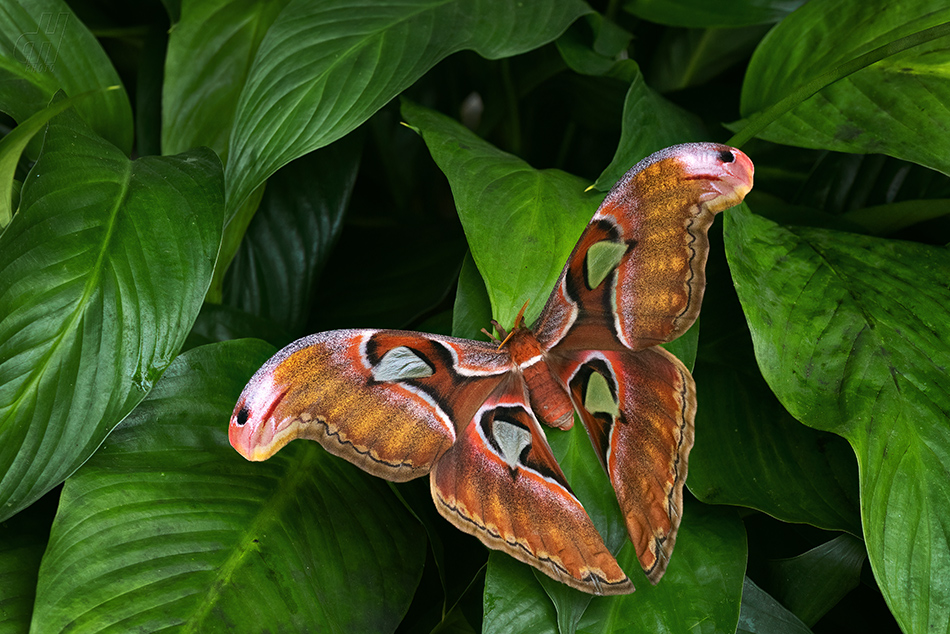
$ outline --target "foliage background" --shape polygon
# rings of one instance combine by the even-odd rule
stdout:
[[[274,1],[175,0],[132,6],[106,0],[17,0],[0,6],[0,511],[0,632],[521,631],[544,632],[950,632],[950,395],[949,386],[950,12],[944,0],[745,0],[729,3],[677,0],[507,2],[502,0]],[[450,528],[433,510],[425,481],[391,486],[329,456],[313,443],[293,443],[265,464],[247,463],[227,446],[226,422],[245,380],[279,346],[306,333],[338,327],[403,327],[475,337],[492,316],[506,324],[527,298],[535,315],[581,230],[611,183],[645,154],[679,141],[730,139],[756,163],[756,187],[746,202],[714,225],[703,319],[673,349],[695,370],[700,402],[684,520],[670,570],[655,588],[640,575],[605,479],[581,430],[550,433],[552,445],[577,493],[638,589],[630,597],[594,598],[567,589]]]

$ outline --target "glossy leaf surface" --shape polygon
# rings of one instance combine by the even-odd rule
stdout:
[[[925,165],[950,175],[950,158],[937,148],[950,145],[950,36],[944,36],[894,55],[842,79],[809,98],[766,128],[760,137],[780,143],[849,152],[883,153]],[[770,106],[811,80],[875,48],[950,21],[950,9],[943,0],[916,0],[890,5],[884,11],[882,5],[861,0],[849,0],[832,3],[808,3],[771,31],[753,55],[742,90],[742,114],[747,117]],[[921,143],[918,131],[926,129],[931,143]]]
[[[602,196],[584,192],[587,185],[583,180],[559,170],[536,170],[522,160],[493,146],[448,117],[405,101],[402,110],[406,122],[419,130],[434,159],[449,179],[457,207],[475,263],[485,280],[495,319],[505,327],[511,324],[524,302],[529,302],[524,321],[531,324],[543,307],[571,250],[599,204]],[[505,253],[506,257],[498,258],[497,253]]]
[[[737,634],[808,634],[812,631],[797,617],[774,598],[746,577],[743,587],[742,609],[740,614]]]
[[[300,333],[309,315],[315,284],[340,234],[359,165],[360,146],[358,137],[329,146],[288,164],[272,177],[237,253],[229,268],[225,282],[225,302],[271,321],[290,333]]]
[[[254,0],[183,0],[180,18],[169,36],[168,53],[165,63],[165,80],[162,92],[162,149],[165,154],[179,152],[201,145],[211,147],[225,161],[228,154],[228,143],[239,97],[262,39],[288,0],[261,2]]]
[[[75,470],[148,392],[179,350],[198,311],[209,282],[219,242],[224,211],[220,162],[208,149],[173,157],[149,157],[131,162],[112,145],[95,134],[71,112],[65,112],[50,123],[41,154],[23,187],[19,211],[0,239],[0,474],[0,497],[6,518],[29,505]]]
[[[459,50],[470,49],[485,57],[496,58],[528,51],[554,39],[589,8],[579,0],[514,3],[497,0],[402,0],[386,5],[355,5],[345,0],[316,3],[292,0],[272,24],[261,43],[237,107],[227,170],[227,200],[233,210],[271,173],[294,158],[328,144],[351,131],[446,56]]]
[[[296,443],[265,463],[249,463],[230,448],[225,424],[244,382],[275,349],[257,340],[244,340],[199,347],[179,357],[150,395],[87,465],[68,480],[40,575],[33,631],[108,632],[173,629],[180,632],[344,631],[391,631],[403,616],[418,580],[424,557],[424,535],[386,484],[327,454],[314,443]]]
[[[46,107],[56,92],[62,90],[70,97],[90,91],[97,91],[75,107],[83,119],[100,135],[114,144],[126,155],[131,151],[133,131],[131,105],[118,75],[95,37],[62,0],[31,0],[27,2],[5,2],[0,10],[0,110],[20,122]],[[117,90],[104,90],[112,86],[118,86]]]
[[[843,435],[853,447],[860,467],[861,502],[864,536],[875,575],[896,618],[906,631],[944,630],[950,616],[950,580],[933,572],[950,566],[950,536],[942,519],[950,515],[950,483],[945,466],[950,463],[950,391],[946,389],[945,369],[950,363],[950,349],[944,327],[950,318],[950,292],[946,279],[950,258],[947,249],[818,229],[783,227],[744,211],[732,212],[726,224],[727,250],[737,290],[750,325],[759,365],[769,385],[792,415],[813,427]]]
[[[690,471],[687,485],[692,493],[706,503],[739,505],[757,509],[788,522],[805,523],[824,528],[844,530],[861,535],[857,468],[852,450],[844,440],[831,434],[807,428],[791,417],[776,399],[760,376],[741,372],[731,365],[698,362],[696,370],[698,410],[696,420],[697,442],[690,456]]]

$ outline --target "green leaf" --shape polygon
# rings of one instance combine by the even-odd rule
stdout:
[[[946,249],[819,229],[782,227],[739,208],[728,215],[726,226],[727,251],[737,290],[752,331],[756,356],[764,378],[791,414],[812,427],[844,435],[854,449],[859,463],[863,528],[872,568],[892,612],[906,632],[946,631],[950,616],[950,578],[934,572],[950,568],[950,539],[944,519],[950,515],[950,481],[946,465],[950,464],[950,393],[946,388],[946,368],[950,366],[950,347],[945,332],[950,319],[950,289],[947,282],[950,254]]]
[[[811,630],[791,612],[753,582],[746,576],[743,587],[742,606],[737,630],[737,634],[811,634]]]
[[[728,2],[710,2],[706,0],[628,0],[624,5],[625,10],[643,19],[672,26],[695,27],[732,27],[779,22],[798,7],[805,3],[805,0],[732,0]]]
[[[860,583],[861,570],[867,555],[863,542],[849,535],[842,535],[797,557],[769,562],[769,586],[774,596],[808,626],[813,626],[829,610]]]
[[[267,319],[291,333],[300,333],[310,313],[312,288],[340,234],[359,166],[361,146],[360,139],[349,137],[292,162],[277,172],[269,181],[258,210],[251,222],[225,278],[224,302]]]
[[[13,199],[13,191],[15,172],[21,156],[27,145],[51,118],[73,105],[77,98],[65,98],[37,112],[0,139],[0,233],[12,220],[14,209],[11,204]]]
[[[617,560],[634,581],[637,588],[634,594],[612,597],[594,597],[578,626],[579,631],[592,634],[624,631],[678,634],[684,632],[717,633],[730,634],[736,630],[746,559],[746,544],[744,528],[734,511],[687,502],[674,553],[667,572],[656,586],[651,585],[644,576],[635,573],[639,568],[632,545],[626,545]]]
[[[148,397],[84,467],[67,481],[40,574],[34,632],[160,631],[195,632],[327,631],[346,632],[392,631],[405,612],[419,578],[424,558],[424,534],[384,482],[366,475],[311,442],[295,442],[265,463],[248,463],[228,445],[227,421],[244,383],[275,349],[252,339],[201,347],[180,356]]]
[[[485,632],[525,631],[529,628],[506,627],[506,623],[531,623],[531,631],[555,631],[566,634],[578,631],[587,634],[618,632],[680,633],[685,631],[734,633],[738,618],[746,553],[745,530],[733,511],[688,502],[669,569],[657,586],[652,586],[641,573],[633,548],[628,543],[619,553],[618,561],[638,587],[634,594],[609,597],[592,597],[537,575],[527,566],[501,553],[492,553],[489,563],[485,595]],[[553,588],[557,592],[550,597],[559,608],[552,610],[548,596]]]
[[[594,184],[594,188],[606,192],[637,162],[656,151],[675,144],[702,140],[706,138],[705,128],[699,118],[668,101],[648,86],[638,71],[629,88],[624,103],[621,138],[613,158]]]
[[[224,209],[221,165],[210,151],[202,150],[175,157],[147,157],[131,163],[118,149],[89,130],[70,110],[50,122],[42,152],[23,186],[19,211],[0,239],[0,457],[2,518],[18,512],[68,476],[93,453],[105,437],[147,393],[181,347],[206,291],[219,242]]]
[[[203,145],[215,150],[223,162],[227,161],[230,136],[239,99],[260,44],[272,24],[289,0],[272,0],[264,3],[253,0],[183,0],[180,19],[170,33],[165,68],[165,80],[162,92],[162,150],[167,155]]]
[[[511,326],[524,301],[529,301],[524,322],[531,324],[540,313],[572,249],[597,208],[602,196],[585,192],[586,181],[558,170],[536,170],[520,159],[496,148],[453,120],[405,100],[401,112],[408,123],[418,129],[436,162],[448,178],[473,258],[485,282],[495,317],[503,327]]]
[[[333,0],[319,3],[291,0],[274,22],[262,40],[237,107],[226,174],[228,209],[236,209],[263,180],[289,161],[344,136],[451,53],[468,48],[491,60],[535,49],[559,36],[576,18],[590,10],[581,0],[550,0],[516,4],[502,0],[404,0],[388,5],[354,5],[346,0]]]
[[[696,443],[690,455],[687,485],[692,493],[706,503],[737,505],[757,509],[786,522],[805,523],[827,529],[845,530],[861,535],[857,469],[853,453],[847,443],[839,437],[803,426],[784,409],[757,372],[749,372],[729,363],[736,355],[738,345],[749,346],[744,342],[727,348],[718,363],[700,361],[695,372],[697,387]]]
[[[540,634],[560,634],[557,625],[557,612],[530,567],[501,552],[492,551],[489,557],[484,593],[483,634],[507,634],[511,632],[529,632]]]
[[[489,329],[491,317],[491,306],[484,280],[480,276],[470,251],[464,259],[459,276],[458,285],[453,311],[452,335],[460,337],[484,340],[485,336],[481,332],[482,328]]]
[[[626,83],[631,81],[639,73],[637,64],[628,58],[627,51],[632,35],[599,14],[593,13],[574,23],[556,42],[559,53],[568,67],[578,73],[589,75],[614,77]],[[592,34],[593,40],[589,41]]]
[[[62,0],[23,0],[4,3],[0,11],[0,103],[0,109],[21,123],[47,106],[55,93],[60,90],[71,96],[91,91],[97,91],[77,106],[76,110],[97,133],[114,144],[127,156],[131,151],[133,131],[131,108],[128,97],[114,68],[95,38]],[[118,90],[102,91],[112,86],[118,86]]]
[[[946,34],[914,46],[842,78],[815,94],[801,94],[805,100],[766,127],[759,137],[788,145],[864,153],[883,153],[950,173],[950,160],[942,148],[950,144],[950,35]],[[752,58],[743,87],[741,113],[746,117],[761,111],[818,78],[876,48],[950,22],[950,12],[944,0],[912,0],[884,7],[883,3],[863,0],[847,0],[831,3],[809,3],[783,21],[767,35]],[[927,142],[922,144],[919,130],[926,130]]]

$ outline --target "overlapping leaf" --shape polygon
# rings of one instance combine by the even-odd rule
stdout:
[[[592,597],[555,583],[544,585],[539,574],[531,584],[525,567],[517,562],[499,561],[497,568],[490,566],[486,586],[486,632],[508,632],[502,614],[516,622],[534,622],[544,627],[552,616],[545,590],[556,592],[551,597],[557,607],[558,630],[561,634],[625,632],[678,633],[688,631],[729,634],[735,631],[744,576],[746,547],[744,530],[734,511],[690,504],[686,508],[671,564],[659,585],[653,587],[642,575],[632,547],[628,543],[619,553],[618,561],[638,588],[634,594],[612,597]],[[512,601],[505,594],[509,585],[517,591],[518,601]]]
[[[742,607],[737,630],[737,634],[808,634],[812,631],[790,611],[752,581],[746,576],[743,588]]]
[[[536,170],[517,157],[500,150],[449,118],[406,101],[402,109],[403,116],[410,125],[418,129],[436,162],[449,179],[457,207],[474,260],[485,281],[495,317],[503,327],[510,326],[524,302],[529,301],[524,322],[530,324],[539,315],[574,245],[599,204],[603,195],[584,192],[588,182],[559,170]]]
[[[708,140],[703,126],[699,118],[668,101],[647,85],[638,70],[627,92],[624,105],[621,137],[613,158],[594,184],[595,189],[606,191],[623,176],[626,171],[644,157],[666,147],[679,143]]]
[[[106,435],[142,399],[179,350],[206,292],[219,241],[224,210],[221,163],[206,149],[174,157],[151,157],[132,162],[68,111],[51,121],[41,154],[23,187],[19,211],[0,239],[0,497],[3,518],[18,512],[69,475],[93,453]]]
[[[945,328],[950,321],[950,289],[947,284],[950,256],[946,249],[817,229],[784,228],[744,211],[733,212],[727,220],[727,250],[738,292],[751,328],[758,361],[767,382],[793,416],[811,426],[843,435],[851,443],[859,462],[863,528],[872,568],[889,605],[905,632],[946,631],[950,616],[950,579],[936,571],[950,569],[950,535],[944,519],[950,515],[950,426],[950,392],[946,384],[946,368],[950,366],[950,349]]]
[[[262,39],[288,0],[261,2],[254,0],[185,0],[182,4],[180,18],[169,36],[162,95],[162,151],[167,154],[181,152],[201,145],[213,148],[225,162],[228,154],[228,143],[239,97]]]
[[[133,130],[131,107],[118,75],[94,36],[62,0],[5,1],[0,9],[0,110],[20,122],[46,107],[55,93],[62,89],[69,97],[90,91],[97,92],[75,107],[83,118],[96,132],[113,143],[127,155],[131,150]],[[103,91],[110,86],[119,86],[119,90]]]
[[[840,600],[859,584],[862,567],[867,558],[863,542],[849,535],[842,535],[796,557],[769,563],[769,579],[773,594],[793,613],[807,625],[812,626]]]
[[[787,413],[758,374],[739,370],[728,362],[737,349],[724,346],[720,363],[698,363],[696,372],[697,390],[696,444],[690,456],[689,490],[706,503],[741,505],[757,509],[788,522],[806,523],[828,529],[846,530],[860,536],[861,529],[856,466],[853,453],[847,443],[839,437],[804,427]]]
[[[589,8],[579,0],[515,3],[499,0],[402,0],[384,5],[372,3],[362,5],[343,0],[316,3],[291,0],[273,23],[262,40],[237,107],[226,174],[228,207],[235,210],[262,181],[284,164],[347,134],[447,55],[468,48],[487,58],[498,58],[528,51],[554,39]]]
[[[944,149],[950,142],[950,34],[889,57],[834,83],[770,124],[759,136],[769,140],[798,146],[864,153],[883,153],[925,165],[950,174],[950,159]],[[742,114],[747,117],[779,101],[804,84],[878,47],[950,21],[950,10],[944,0],[913,0],[889,5],[861,0],[808,3],[779,24],[762,42],[750,62],[742,94]],[[920,142],[924,130],[928,143]]]
[[[291,333],[300,333],[310,312],[313,285],[339,236],[352,192],[360,157],[360,138],[347,138],[287,165],[272,178],[225,279],[225,302],[271,321]]]
[[[244,383],[275,349],[259,341],[244,340],[196,348],[178,357],[155,389],[88,464],[67,481],[47,552],[41,566],[33,628],[38,632],[127,632],[131,631],[226,632],[298,631],[391,632],[405,614],[424,562],[424,534],[385,483],[330,455],[314,443],[296,442],[263,464],[245,461],[227,442],[227,421]]]

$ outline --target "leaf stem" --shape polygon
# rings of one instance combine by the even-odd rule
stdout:
[[[747,124],[728,141],[729,146],[740,147],[760,133],[773,122],[828,86],[869,66],[902,52],[942,37],[950,35],[950,21],[917,32],[890,42],[840,65],[822,74],[798,88],[784,98],[749,118]]]

